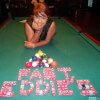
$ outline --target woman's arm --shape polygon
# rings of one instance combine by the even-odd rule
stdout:
[[[25,46],[28,48],[35,48],[46,45],[47,44],[48,44],[54,35],[56,31],[56,27],[55,22],[52,22],[52,23],[48,31],[46,39],[42,41],[38,42],[34,43],[36,42],[26,41],[25,42]]]
[[[25,31],[27,39],[27,41],[31,42],[32,39],[34,35],[34,32],[28,23],[25,23]]]
[[[36,43],[38,41],[40,33],[42,32],[40,31],[35,31],[35,34],[34,31],[27,22],[26,24],[25,22],[25,31],[28,43],[29,42]]]

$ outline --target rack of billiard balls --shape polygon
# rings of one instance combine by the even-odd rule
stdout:
[[[32,58],[30,58],[28,62],[27,61],[25,65],[27,69],[28,68],[32,68],[31,67],[35,68],[40,67],[40,68],[47,67],[47,68],[51,66],[52,67],[57,67],[57,62],[55,61],[51,58],[46,55],[43,51],[39,50]]]

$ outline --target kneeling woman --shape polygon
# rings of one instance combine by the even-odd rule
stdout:
[[[31,16],[25,24],[25,31],[27,39],[27,42],[26,40],[24,45],[28,48],[34,48],[46,45],[47,44],[48,44],[54,35],[56,30],[56,26],[54,21],[49,18],[49,11],[50,13],[48,6],[46,4],[42,3],[38,3],[37,7],[36,5],[33,11],[33,16]]]

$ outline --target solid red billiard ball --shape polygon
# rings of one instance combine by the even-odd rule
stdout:
[[[28,68],[30,68],[32,65],[32,63],[30,62],[26,62],[25,66]]]
[[[55,61],[54,60],[51,64],[52,67],[56,67],[57,66],[57,62]]]
[[[38,58],[36,59],[37,63],[38,63],[42,61],[42,60]]]

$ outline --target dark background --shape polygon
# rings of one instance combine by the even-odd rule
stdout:
[[[92,7],[88,7],[88,0],[45,0],[45,4],[46,2],[49,6],[51,10],[51,16],[56,16],[60,19],[61,17],[65,17],[75,24],[79,26],[83,29],[84,32],[87,32],[93,36],[96,40],[100,41],[100,5],[99,0],[93,0],[93,2]],[[14,19],[16,17],[29,17],[32,13],[34,7],[35,6],[31,4],[31,0],[0,0],[0,24],[2,24],[7,18],[11,18]]]

